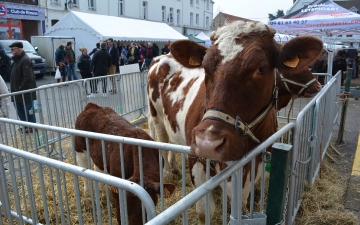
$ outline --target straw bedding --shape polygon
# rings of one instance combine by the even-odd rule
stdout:
[[[359,223],[356,217],[350,212],[346,212],[343,205],[347,180],[338,174],[334,165],[326,160],[322,164],[321,174],[322,180],[318,177],[313,187],[305,186],[302,204],[296,219],[296,224],[331,224],[354,225]],[[81,178],[78,179],[78,183],[74,182],[74,175],[60,172],[61,176],[59,188],[67,195],[69,202],[69,222],[65,215],[65,220],[71,224],[79,224],[79,221],[76,202],[75,187],[80,187],[82,218],[85,224],[94,224],[93,213],[93,206],[90,198],[83,196],[83,182]],[[59,212],[60,208],[57,187],[59,184],[54,176],[55,170],[44,166],[44,179],[46,183],[45,193],[47,201],[47,208],[49,212],[49,219],[51,224],[61,223],[62,219]],[[37,202],[37,216],[40,223],[45,223],[44,210],[42,194],[39,181],[36,177],[38,171],[35,166],[32,170],[33,178],[33,188],[36,204]],[[173,175],[166,178],[166,182],[170,182],[177,185],[177,189],[169,199],[165,199],[165,209],[172,205],[182,198],[181,179],[181,175]],[[216,204],[216,212],[210,224],[222,224],[222,190],[218,187],[213,192]],[[104,188],[100,193],[100,202],[98,202],[102,211],[103,223],[108,225],[108,211],[106,193]],[[71,140],[68,138],[62,141],[62,147],[67,157],[64,161],[74,165],[71,151],[72,147]],[[189,224],[197,224],[197,217],[194,205],[188,211]],[[255,194],[255,211],[259,211],[260,185],[257,183]],[[186,183],[186,194],[190,193],[193,189],[188,172],[187,172]],[[117,224],[114,204],[111,202],[112,224]],[[180,216],[170,223],[173,225],[182,224],[182,216]],[[180,169],[181,167],[181,155],[176,153],[176,160]],[[15,209],[15,204],[13,194],[11,194],[10,201],[12,209]],[[22,209],[28,208],[28,216],[30,217],[29,205],[25,206],[22,200],[21,205]],[[24,192],[20,192],[20,200],[25,192],[25,198],[28,199],[26,187]],[[3,216],[2,220],[5,224],[10,223]],[[147,125],[142,125],[142,129],[148,131]],[[157,206],[157,213],[161,212],[160,207],[160,203]],[[230,202],[227,203],[228,213],[229,218]],[[12,187],[8,185],[10,194],[12,191]],[[265,179],[267,187],[268,174]],[[19,178],[16,182],[21,182]],[[17,224],[14,218],[14,224]],[[62,201],[66,201],[64,197]]]

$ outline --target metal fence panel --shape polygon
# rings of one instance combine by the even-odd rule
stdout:
[[[296,120],[296,124],[291,123],[260,145],[240,161],[231,165],[215,177],[211,178],[207,167],[207,181],[201,186],[190,193],[186,189],[190,178],[186,176],[186,158],[190,151],[189,147],[115,137],[101,134],[65,129],[74,127],[74,122],[77,116],[90,101],[103,106],[107,106],[112,108],[121,115],[126,115],[134,112],[142,114],[146,106],[146,94],[144,82],[144,74],[113,75],[104,77],[43,86],[36,89],[39,99],[35,104],[38,124],[33,124],[19,121],[0,119],[4,126],[4,131],[1,142],[9,146],[38,155],[55,158],[60,161],[64,161],[65,157],[69,158],[64,149],[73,152],[73,139],[74,135],[100,139],[106,141],[118,142],[121,150],[122,143],[173,151],[181,153],[181,193],[182,199],[171,206],[165,206],[163,191],[161,190],[159,215],[148,224],[163,224],[179,217],[185,225],[189,220],[189,208],[204,196],[207,203],[206,217],[209,225],[209,194],[214,187],[226,185],[228,177],[238,178],[238,182],[232,185],[242,187],[242,166],[252,161],[256,156],[260,154],[276,140],[293,145],[291,168],[292,172],[290,181],[287,223],[292,225],[301,203],[301,194],[306,181],[315,179],[320,161],[320,151],[324,155],[325,146],[329,144],[332,132],[332,126],[337,114],[336,97],[340,89],[340,78],[339,74],[328,80],[322,91],[312,99],[301,99],[291,117]],[[11,215],[18,220],[34,223],[37,219],[36,214],[39,206],[32,196],[34,174],[29,173],[36,163],[30,162],[28,158],[23,158],[6,153],[3,157],[4,163],[10,166],[10,171],[18,170],[22,179],[18,181],[16,176],[0,184],[3,192],[0,191],[1,205],[7,216]],[[43,168],[48,168],[52,182],[53,191],[50,197],[64,200],[60,205],[53,203],[54,207],[60,210],[54,220],[55,225],[72,217],[69,212],[66,186],[57,185],[65,179],[67,173],[73,176],[76,183],[81,183],[76,175],[61,170],[51,169],[55,166],[44,163],[35,172],[40,175]],[[226,193],[226,187],[220,197],[222,204],[222,224],[237,223],[243,212],[241,201],[231,201],[231,210],[227,209],[229,204],[227,197],[232,193]],[[5,188],[7,183],[16,184],[22,182],[21,191],[30,190],[29,198],[20,198],[21,194],[15,193],[16,210],[12,210],[6,198]],[[100,91],[105,78],[107,82],[107,92],[113,87],[111,81],[115,82],[118,93],[104,97],[99,93],[95,93],[95,97],[88,96],[86,92],[91,90],[90,86],[96,80]],[[250,210],[252,215],[263,211],[265,199],[265,164],[262,171],[260,206],[254,210],[254,183],[252,184]],[[104,215],[99,214],[99,192],[97,185],[93,185],[91,203],[93,222]],[[18,129],[25,126],[33,127],[36,132],[29,134],[22,134]],[[233,192],[232,200],[239,199],[241,188]],[[76,194],[76,207],[81,208],[81,194]],[[46,188],[40,185],[42,199],[47,199]],[[108,186],[106,192],[106,205],[110,208]],[[162,163],[160,159],[159,172],[162,178]],[[88,178],[94,182],[99,181],[97,176]],[[20,207],[20,201],[26,205],[26,211]],[[107,213],[109,218],[111,213],[109,208]],[[53,125],[58,127],[50,127],[43,124]],[[286,117],[279,114],[279,119]],[[125,201],[125,211],[121,214],[126,215]]]

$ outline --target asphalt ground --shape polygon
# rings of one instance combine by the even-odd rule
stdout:
[[[337,149],[341,154],[341,156],[335,157],[337,161],[335,165],[342,176],[345,176],[348,180],[347,186],[347,190],[344,203],[345,209],[354,212],[357,216],[360,222],[360,141],[359,143],[360,138],[359,134],[360,128],[360,101],[358,97],[349,97],[348,105],[345,122],[345,129],[343,135],[343,143],[335,145]],[[339,126],[335,124],[333,134],[333,141],[335,144],[338,140]],[[351,80],[351,87],[360,86],[360,78],[356,78]]]

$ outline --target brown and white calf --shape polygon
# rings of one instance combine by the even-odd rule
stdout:
[[[241,159],[245,154],[276,132],[276,121],[273,94],[276,77],[276,71],[283,74],[298,74],[306,70],[318,57],[322,50],[322,43],[319,39],[312,37],[297,37],[283,45],[276,43],[273,38],[275,31],[271,27],[258,22],[242,21],[237,21],[217,29],[210,38],[215,44],[208,49],[191,41],[178,41],[171,44],[171,56],[159,58],[150,68],[148,78],[148,93],[150,113],[150,121],[154,125],[156,136],[159,141],[191,146],[196,157],[188,157],[191,176],[195,188],[205,182],[204,165],[198,157],[207,158],[222,162]],[[243,188],[243,203],[246,204],[246,200],[250,190],[250,163],[244,167]],[[200,224],[204,223],[204,200],[200,200],[197,204],[197,208]],[[261,157],[256,157],[256,177],[259,178],[259,169],[261,165]],[[218,173],[222,168],[223,163],[217,163],[213,172]],[[214,203],[211,196],[211,216],[215,209]],[[227,187],[231,189],[230,182]]]
[[[153,140],[144,130],[137,128],[120,116],[113,110],[107,107],[101,107],[93,103],[89,103],[76,119],[75,129],[93,132],[101,133],[147,140]],[[107,171],[110,175],[121,177],[122,172],[121,169],[119,143],[105,141],[106,165],[104,165],[101,140],[97,139],[89,139],[89,149],[91,158],[95,166],[95,170],[100,171]],[[144,188],[151,197],[156,205],[158,200],[158,194],[160,194],[159,151],[155,149],[144,147],[142,149],[142,159],[144,179]],[[139,157],[138,147],[133,145],[123,144],[124,156],[125,179],[135,183],[140,184]],[[128,191],[126,196],[128,213],[128,224],[133,225],[142,224],[142,208],[140,199]],[[77,163],[86,169],[88,164],[87,158],[85,137],[75,136],[75,147]],[[114,200],[116,204],[117,216],[118,223],[120,224],[120,209],[118,193],[111,191]],[[175,188],[174,184],[164,183],[164,190],[171,194]],[[87,192],[87,181],[84,179],[85,193]]]

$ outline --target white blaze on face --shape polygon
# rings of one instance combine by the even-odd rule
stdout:
[[[259,22],[252,22],[236,21],[232,23],[220,28],[215,32],[215,36],[216,40],[215,44],[217,44],[222,56],[224,57],[222,61],[223,64],[235,58],[237,54],[241,52],[244,47],[236,44],[236,40],[237,36],[243,33],[257,32],[266,31],[268,26]]]

